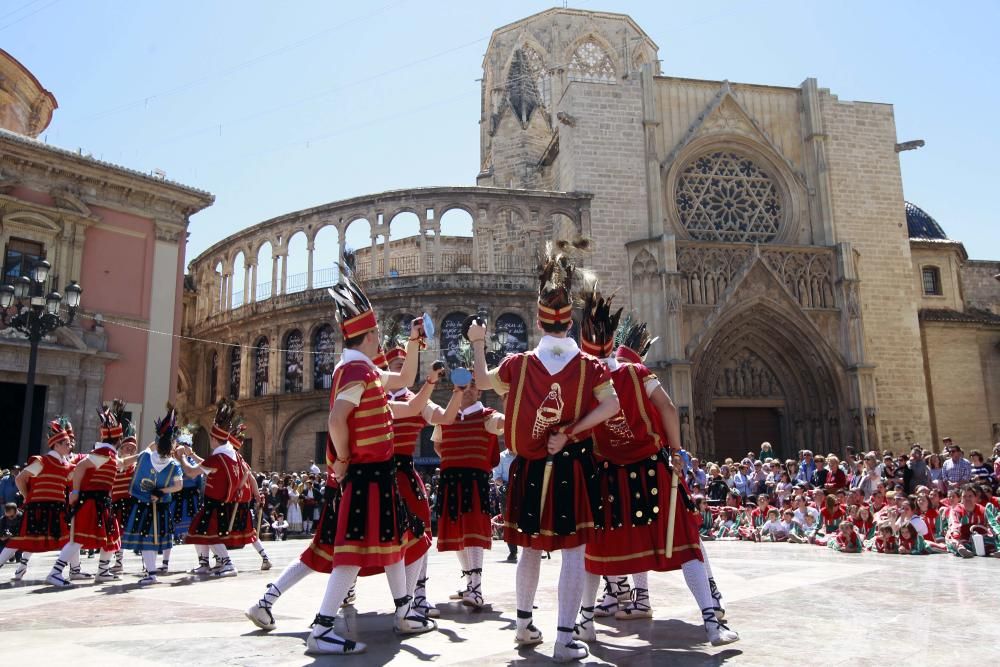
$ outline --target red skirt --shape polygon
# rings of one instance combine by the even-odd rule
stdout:
[[[19,534],[8,540],[6,547],[30,553],[39,553],[62,549],[69,541],[69,529],[66,519],[66,504],[62,502],[28,502],[24,505]]]
[[[89,492],[85,491],[81,493],[76,512],[73,516],[71,530],[74,542],[80,544],[82,549],[116,552],[121,548],[121,530],[118,521],[113,512],[109,494],[101,492]]]
[[[224,544],[229,535],[230,524],[235,525],[232,515],[235,503],[206,498],[193,519],[187,536],[184,541],[185,544],[204,545]]]
[[[341,498],[341,490],[339,486],[328,485],[325,491],[320,518],[310,545],[300,554],[300,560],[308,567],[317,572],[328,574],[332,572],[333,566],[334,543],[336,535],[338,511]]]
[[[432,542],[430,509],[425,487],[422,480],[413,467],[412,457],[396,455],[396,484],[399,494],[409,513],[420,521],[426,529],[419,537],[411,530],[406,530],[404,537],[404,564],[409,565],[415,563],[427,553]],[[384,573],[384,566],[368,566],[359,571],[359,576],[371,576]]]
[[[350,565],[362,567],[383,567],[401,561],[404,557],[409,514],[399,495],[395,475],[396,463],[391,459],[386,462],[350,465],[342,485],[343,494],[338,511],[337,524],[334,543],[333,566]]]
[[[590,439],[564,447],[561,452],[550,458],[529,461],[518,455],[511,464],[504,524],[504,541],[510,544],[548,551],[575,547],[588,542],[594,536],[595,518],[600,521],[598,508],[599,490]],[[550,467],[546,491],[545,474],[546,465]]]
[[[233,521],[233,528],[222,542],[228,549],[239,549],[258,540],[255,523],[258,510],[254,501],[247,502],[241,502],[236,505],[236,515]]]
[[[603,527],[596,531],[595,538],[586,544],[585,565],[589,572],[602,575],[624,575],[648,571],[670,571],[680,569],[684,562],[703,559],[699,531],[700,517],[690,512],[686,488],[680,483],[676,505],[674,509],[673,552],[669,559],[666,554],[667,533],[672,473],[665,450],[656,455],[631,464],[619,465],[603,462],[599,469],[602,503]]]
[[[443,471],[441,476],[436,503],[436,510],[439,516],[438,524],[437,547],[438,551],[455,551],[470,547],[481,547],[490,550],[492,543],[492,534],[491,515],[489,503],[490,472],[471,468],[450,468]]]

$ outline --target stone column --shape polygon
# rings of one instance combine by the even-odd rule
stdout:
[[[225,310],[232,310],[232,305],[233,290],[232,287],[232,273],[230,269],[228,272],[224,273],[225,291]]]
[[[272,276],[270,293],[270,297],[273,298],[277,294],[278,274],[279,255],[275,253],[272,257]]]
[[[287,294],[287,279],[288,275],[287,260],[288,255],[287,250],[282,254],[281,269],[281,295]],[[272,287],[272,294],[274,291]]]
[[[249,284],[245,283],[244,295],[249,295],[249,299],[245,299],[245,303],[252,303],[256,302],[257,269],[257,264],[255,260],[253,263],[247,265],[248,271],[248,276]]]
[[[311,239],[307,246],[307,289],[312,291],[313,285],[314,254],[315,246],[315,241]]]

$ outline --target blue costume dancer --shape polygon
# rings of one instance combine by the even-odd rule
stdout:
[[[171,494],[182,489],[182,472],[180,465],[171,457],[176,417],[174,409],[168,406],[167,415],[156,423],[157,439],[155,447],[144,451],[139,455],[130,490],[135,502],[129,515],[122,541],[123,548],[141,553],[146,574],[139,584],[144,586],[157,583],[156,554],[169,552],[173,543],[173,533],[171,504]]]
[[[180,492],[173,494],[172,511],[175,542],[181,542],[188,532],[193,518],[201,506],[202,493],[204,482],[204,474],[193,478],[184,477],[183,486]],[[182,432],[177,438],[177,443],[188,446],[192,446],[192,438],[190,433]],[[189,458],[189,463],[195,466],[195,461]]]

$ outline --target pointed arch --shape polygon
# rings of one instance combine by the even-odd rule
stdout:
[[[611,55],[615,52],[606,41],[594,32],[583,37],[574,44],[567,61],[567,71],[569,80],[593,83],[613,84],[617,82],[617,70],[616,59]]]

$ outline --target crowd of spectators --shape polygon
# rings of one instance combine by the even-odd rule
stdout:
[[[686,475],[699,513],[703,539],[761,540],[822,545],[844,552],[875,551],[885,553],[923,554],[948,552],[967,558],[977,555],[999,556],[996,539],[1000,536],[1000,498],[996,496],[1000,478],[1000,442],[988,456],[980,451],[965,453],[961,447],[945,437],[941,455],[914,444],[907,453],[897,455],[890,451],[857,453],[849,446],[842,461],[836,454],[821,455],[802,449],[796,459],[783,460],[775,455],[769,443],[762,443],[759,455],[749,451],[744,459],[705,464],[692,457]]]

